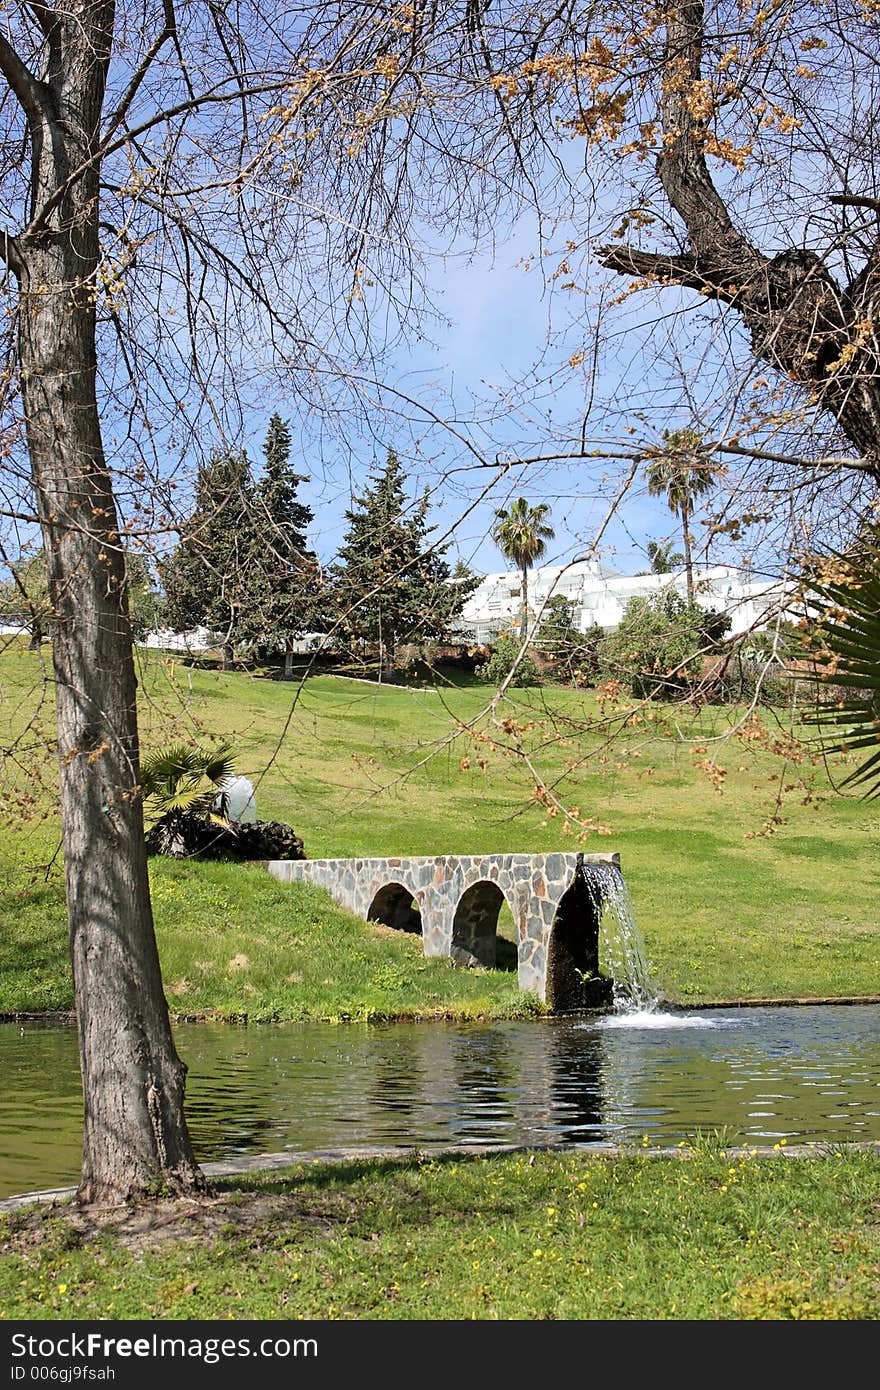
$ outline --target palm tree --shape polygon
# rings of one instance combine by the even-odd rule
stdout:
[[[190,852],[193,833],[210,824],[225,830],[230,829],[224,787],[233,774],[233,749],[225,744],[213,749],[176,745],[146,756],[141,762],[141,785],[146,815],[158,817],[148,836],[148,843],[161,853],[182,858]]]
[[[716,479],[715,471],[705,455],[702,438],[698,430],[689,427],[674,431],[664,431],[664,448],[646,467],[649,495],[664,496],[671,512],[681,518],[688,602],[694,603],[693,567],[691,545],[690,519],[693,514],[695,500],[713,487]]]
[[[555,532],[544,521],[550,510],[549,505],[542,504],[532,507],[523,496],[512,501],[509,508],[496,511],[496,522],[492,531],[492,537],[506,559],[518,567],[522,577],[521,595],[522,599],[521,642],[524,646],[528,636],[528,570],[545,553],[547,541],[553,539]]]
[[[673,550],[671,541],[659,542],[651,540],[647,545],[647,552],[652,574],[669,574],[684,562],[684,555],[680,552]]]
[[[818,725],[825,752],[865,753],[861,762],[841,781],[840,789],[861,786],[867,799],[880,796],[880,527],[868,526],[850,555],[833,553],[816,562],[804,578],[809,610],[805,655],[813,662],[817,681],[829,691],[808,722]]]

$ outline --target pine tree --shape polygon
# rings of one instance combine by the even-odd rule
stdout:
[[[385,466],[359,496],[355,495],[353,508],[345,514],[349,526],[337,562],[333,567],[334,601],[342,627],[356,643],[378,650],[380,670],[392,665],[397,647],[403,641],[444,640],[479,580],[460,565],[453,576],[444,555],[449,546],[431,547],[429,539],[432,530],[427,521],[430,504],[428,489],[414,506],[406,501],[404,469],[396,452],[389,447]]]
[[[250,601],[249,570],[254,550],[253,487],[246,453],[216,451],[200,469],[196,481],[194,510],[182,528],[180,544],[159,567],[165,598],[166,623],[181,632],[203,624],[214,633],[223,653],[223,666],[231,665],[236,645],[244,635]]]
[[[276,413],[271,417],[263,447],[265,462],[263,475],[256,488],[254,502],[254,542],[249,571],[249,601],[242,625],[242,634],[254,653],[267,660],[283,652],[286,674],[290,670],[293,642],[305,632],[320,626],[321,571],[315,554],[307,546],[306,531],[313,519],[313,511],[297,499],[298,489],[307,476],[294,471],[290,463],[291,439],[288,424]]]

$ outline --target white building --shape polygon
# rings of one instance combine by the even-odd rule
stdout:
[[[620,575],[594,560],[531,569],[528,578],[529,619],[533,623],[549,598],[559,595],[574,603],[574,625],[582,633],[596,625],[609,632],[618,626],[631,597],[650,597],[669,587],[686,599],[686,577],[684,569],[668,574]],[[754,576],[749,570],[720,565],[694,569],[695,598],[702,607],[728,613],[733,635],[766,625],[784,606],[785,587],[780,582]],[[501,630],[518,632],[521,618],[521,576],[517,570],[486,575],[465,605],[456,629],[466,641],[490,643]],[[197,654],[217,645],[217,635],[202,627],[181,635],[165,629],[146,635],[143,646]],[[306,633],[291,648],[297,655],[307,655],[333,646],[332,638],[318,633]]]
[[[182,633],[178,633],[168,628],[161,628],[146,634],[142,642],[137,644],[149,648],[172,652],[183,652],[189,655],[198,656],[209,650],[215,650],[222,644],[222,636],[203,625]],[[326,634],[309,632],[291,642],[289,651],[297,655],[308,655],[320,652],[331,645],[331,640]]]
[[[182,652],[192,655],[200,654],[216,645],[216,636],[203,626],[179,634],[170,628],[163,628],[147,633],[139,645],[149,648],[175,652]]]
[[[548,599],[558,595],[574,602],[574,625],[582,633],[596,624],[607,631],[618,627],[629,599],[636,597],[650,597],[669,587],[685,599],[687,594],[685,570],[664,574],[619,575],[594,560],[532,569],[528,576],[528,598],[530,622],[535,619]],[[720,565],[694,569],[695,598],[702,607],[727,612],[734,635],[766,624],[781,609],[785,588],[778,582],[753,576],[750,571],[730,566]],[[479,643],[489,642],[501,630],[518,630],[521,617],[521,575],[516,571],[488,574],[464,606],[459,626],[462,634]]]

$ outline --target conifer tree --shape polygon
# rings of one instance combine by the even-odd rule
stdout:
[[[335,606],[343,630],[363,648],[374,648],[378,654],[380,670],[393,665],[397,646],[406,641],[445,640],[467,599],[479,580],[460,565],[453,576],[444,555],[449,546],[431,547],[429,538],[432,530],[427,521],[430,504],[428,489],[415,505],[406,501],[404,468],[396,452],[389,447],[385,465],[361,494],[354,497],[352,509],[347,512],[348,529],[333,572]]]
[[[277,412],[271,417],[263,447],[265,462],[263,475],[255,489],[252,554],[249,569],[249,601],[242,620],[242,633],[252,650],[264,660],[283,652],[286,674],[290,671],[293,643],[305,632],[320,626],[320,570],[316,555],[307,546],[306,529],[313,520],[313,511],[297,499],[300,485],[307,481],[306,475],[295,472],[290,463],[291,439],[288,425]]]
[[[253,487],[246,453],[216,451],[197,473],[194,510],[182,528],[180,543],[159,568],[165,596],[166,624],[180,632],[202,625],[214,633],[223,653],[223,666],[231,665],[236,645],[244,635],[250,598],[249,570],[254,548]]]

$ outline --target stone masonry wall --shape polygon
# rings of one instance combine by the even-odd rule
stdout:
[[[548,952],[555,916],[563,895],[573,884],[580,863],[599,878],[620,866],[618,854],[549,853],[276,861],[268,862],[268,871],[280,881],[308,881],[326,889],[338,903],[364,918],[385,919],[373,907],[379,891],[400,884],[399,902],[406,907],[410,898],[419,906],[424,955],[452,958],[464,964],[494,965],[495,926],[502,893],[517,925],[519,986],[546,1001]],[[387,903],[395,895],[384,893],[383,900]]]

